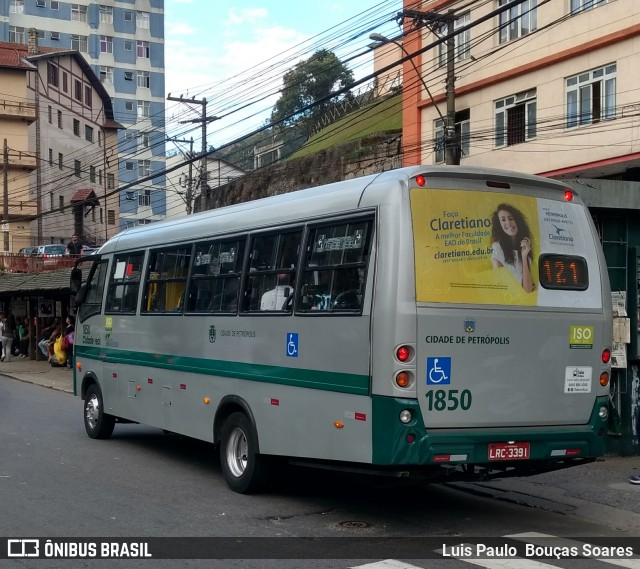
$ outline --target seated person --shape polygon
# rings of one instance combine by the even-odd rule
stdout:
[[[272,289],[264,293],[261,298],[260,309],[262,311],[284,310],[287,309],[287,304],[290,297],[293,292],[293,287],[288,284],[290,274],[285,273],[277,274],[277,285]]]

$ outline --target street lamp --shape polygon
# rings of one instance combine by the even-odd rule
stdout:
[[[423,77],[413,60],[413,58],[407,51],[401,43],[396,40],[388,38],[378,33],[370,33],[369,38],[373,41],[379,42],[381,44],[392,43],[399,47],[408,59],[432,102],[440,118],[443,122],[444,128],[444,141],[445,149],[455,142],[455,125],[449,125],[450,121],[444,117],[434,99]],[[454,163],[447,160],[447,164]],[[444,154],[448,157],[449,153]]]

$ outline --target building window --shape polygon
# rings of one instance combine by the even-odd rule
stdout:
[[[78,4],[71,4],[71,20],[81,22],[87,22],[87,6]]]
[[[59,196],[59,209],[61,212],[64,211],[64,196],[60,195],[62,196]]]
[[[124,40],[124,50],[128,52],[134,51],[133,50],[133,42],[131,41],[126,40],[125,42]]]
[[[24,27],[9,26],[9,42],[15,43],[19,43],[23,44],[26,43],[26,35]]]
[[[138,205],[140,206],[144,206],[149,207],[151,204],[151,190],[146,190],[142,191],[138,191]]]
[[[149,148],[150,146],[150,135],[147,133],[138,133],[137,138],[137,144],[142,147],[145,148]]]
[[[100,80],[105,83],[113,84],[113,67],[105,66],[100,66]]]
[[[89,168],[89,172],[90,176],[89,175],[90,182],[91,182],[95,183],[96,179],[96,170],[95,166],[91,165]]]
[[[134,105],[132,101],[125,101],[125,111],[127,111],[132,112],[134,109]]]
[[[499,33],[500,43],[505,43],[529,34],[537,29],[537,0],[525,0],[525,1],[505,12],[502,12],[499,17]],[[499,0],[499,5],[504,6],[512,0]]]
[[[62,170],[63,168],[63,155],[62,153],[58,153],[58,166],[59,170]]]
[[[88,125],[85,125],[85,139],[90,142],[93,142],[93,135],[94,131],[92,127]]]
[[[609,2],[611,0],[570,0],[570,13],[573,14],[583,11],[598,7]]]
[[[462,157],[469,156],[470,148],[470,109],[467,109],[456,112],[455,117],[455,133],[456,141],[459,145]],[[434,155],[434,159],[435,163],[441,163],[445,162],[446,156],[446,150],[444,140],[444,122],[441,118],[434,122],[434,138],[435,142]]]
[[[124,14],[124,21],[128,21],[129,22],[133,21],[133,13],[130,11],[125,11]]]
[[[79,137],[80,135],[80,121],[77,119],[73,119],[73,131],[74,135]]]
[[[532,89],[495,102],[495,147],[511,146],[536,137],[536,90]]]
[[[57,0],[52,0],[50,4],[51,10],[59,10],[59,1]]]
[[[124,73],[124,77],[126,81],[132,81],[133,79],[133,72],[131,71],[125,71]]]
[[[567,114],[566,127],[570,128],[595,123],[605,120],[614,119],[616,114],[616,80],[617,68],[616,64],[606,66],[570,77],[566,81],[566,90]]]
[[[100,53],[113,53],[113,38],[110,36],[100,35]]]
[[[149,88],[150,86],[150,73],[147,71],[138,71],[137,74],[137,86],[143,88]]]
[[[48,84],[54,87],[58,87],[59,81],[59,70],[58,66],[51,62],[47,62],[47,78]]]
[[[98,133],[98,144],[100,148],[102,145],[102,134],[99,130]]]
[[[148,101],[137,101],[137,114],[138,118],[148,118],[150,115],[150,102]]]
[[[99,19],[100,23],[113,24],[113,7],[110,6],[100,5],[99,10]]]
[[[465,31],[454,36],[455,44],[455,57],[456,61],[461,61],[470,58],[471,33],[469,28]],[[447,43],[446,42],[439,44],[439,66],[446,66],[447,62]],[[456,19],[454,25],[454,31],[470,23],[470,14],[466,13]],[[448,32],[448,27],[445,23],[440,29],[440,34],[445,36]]]
[[[10,0],[9,5],[9,13],[15,13],[20,14],[24,13],[24,0]]]
[[[74,80],[74,98],[78,101],[82,102],[82,84],[80,80]]]
[[[52,166],[53,166],[53,149],[49,148],[48,152],[49,158],[49,165]]]
[[[71,48],[78,51],[83,52],[88,52],[88,40],[87,36],[79,35],[71,35]]]
[[[57,112],[57,124],[58,128],[62,129],[63,127],[62,112],[63,111],[59,110]]]
[[[51,125],[52,123],[52,108],[50,104],[48,107],[48,121]]]
[[[114,189],[115,185],[115,181],[114,174],[112,173],[107,173],[107,189]]]
[[[46,3],[45,0],[36,0],[36,6],[42,8],[46,7]]]
[[[126,161],[125,164],[125,170],[128,171],[134,171],[135,167],[135,164],[131,161]]]
[[[151,173],[151,164],[150,160],[138,160],[137,164],[138,166],[138,177],[146,177],[150,175]]]
[[[142,58],[150,58],[150,49],[148,41],[136,40],[136,53],[137,57]]]
[[[68,74],[65,72],[62,73],[63,92],[65,92],[65,94],[68,90]]]
[[[90,85],[85,85],[84,102],[85,106],[89,107],[90,109],[92,106],[92,89]]]
[[[148,12],[138,11],[136,13],[136,28],[149,29],[150,27],[150,15]]]
[[[81,175],[81,161],[77,160],[74,160],[74,173],[76,177],[80,177]]]
[[[107,221],[108,225],[115,225],[115,210],[107,210]]]
[[[60,36],[59,32],[51,32],[50,36],[52,41],[58,41],[60,40]]]

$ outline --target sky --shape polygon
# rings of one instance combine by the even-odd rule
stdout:
[[[357,79],[373,72],[369,35],[373,31],[389,36],[397,35],[399,28],[393,17],[402,9],[402,0],[315,0],[298,3],[285,0],[165,0],[165,78],[167,95],[207,100],[207,115],[219,118],[209,126],[208,144],[217,146],[251,131],[265,123],[276,100],[283,73],[321,48],[331,49],[342,60],[360,53],[351,66]],[[179,121],[201,117],[202,106],[167,102],[167,131],[177,136],[193,126],[178,126]]]

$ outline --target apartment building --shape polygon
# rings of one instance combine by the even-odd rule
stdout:
[[[110,160],[119,160],[118,178],[123,188],[119,195],[120,205],[116,227],[120,229],[140,223],[163,219],[166,213],[165,180],[163,173],[165,167],[164,90],[164,0],[103,0],[99,3],[83,0],[72,3],[55,0],[3,0],[0,4],[0,40],[27,44],[29,28],[37,28],[40,46],[78,50],[89,63],[113,101],[114,120],[125,127],[118,134],[117,144],[109,152]],[[141,208],[136,200],[126,199],[126,193],[136,186],[138,179],[150,193],[150,206]]]
[[[110,149],[115,148],[117,131],[121,126],[113,120],[111,99],[85,59],[77,51],[38,47],[36,30],[32,30],[30,45],[0,42],[0,72],[4,91],[0,106],[6,109],[0,116],[0,135],[8,141],[10,172],[7,186],[12,252],[31,245],[50,243],[65,243],[75,232],[91,243],[102,243],[117,232],[118,201],[117,188],[117,161],[109,158]]]

